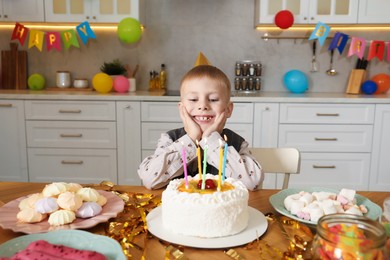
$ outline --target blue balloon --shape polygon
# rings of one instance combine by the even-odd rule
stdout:
[[[362,83],[364,84],[361,85],[361,89],[363,93],[370,95],[375,93],[378,87],[377,83],[376,82],[371,80],[368,80]]]
[[[298,70],[291,70],[286,73],[285,74],[283,78],[283,82],[286,88],[290,91],[294,93],[301,93],[305,92],[308,88],[308,81],[307,77],[302,71]]]

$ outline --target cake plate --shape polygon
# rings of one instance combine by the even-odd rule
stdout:
[[[148,229],[153,235],[167,242],[179,245],[196,248],[213,249],[226,248],[240,246],[251,242],[261,236],[267,230],[268,224],[264,214],[254,208],[249,207],[249,220],[247,228],[239,233],[234,235],[214,238],[206,238],[182,235],[173,233],[162,225],[162,213],[161,206],[152,210],[146,217],[147,221]]]

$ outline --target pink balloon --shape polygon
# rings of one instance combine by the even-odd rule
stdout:
[[[123,93],[128,92],[129,88],[130,87],[128,78],[127,78],[124,76],[119,76],[115,77],[113,84],[114,89],[116,92]]]

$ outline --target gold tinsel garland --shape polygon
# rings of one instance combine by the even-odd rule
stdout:
[[[124,200],[125,206],[123,212],[119,213],[117,217],[112,219],[106,224],[105,231],[105,235],[110,237],[119,242],[125,255],[129,258],[134,258],[145,259],[146,252],[145,251],[148,239],[152,237],[148,232],[146,216],[149,212],[161,204],[161,197],[150,194],[120,191],[115,189],[113,183],[105,181],[97,185],[93,185],[105,190],[110,191]],[[288,248],[283,251],[271,245],[264,241],[258,239],[248,244],[243,248],[246,250],[257,250],[259,254],[259,259],[269,259],[269,257],[276,259],[305,259],[305,253],[310,253],[306,251],[314,236],[308,227],[296,221],[286,217],[278,218],[272,214],[265,214],[271,225],[278,222],[279,226],[288,229],[291,237]],[[159,242],[165,247],[165,259],[170,260],[171,256],[175,259],[187,259],[181,249],[162,241]],[[224,253],[234,259],[246,259],[233,249],[229,249]]]

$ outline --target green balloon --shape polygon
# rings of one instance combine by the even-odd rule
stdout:
[[[136,43],[140,39],[142,35],[142,31],[140,22],[137,20],[133,18],[123,18],[119,23],[117,29],[117,34],[119,38],[122,42],[127,44],[132,43]]]
[[[41,90],[45,88],[45,78],[40,74],[37,73],[30,75],[28,79],[28,85],[30,89],[35,90]]]

